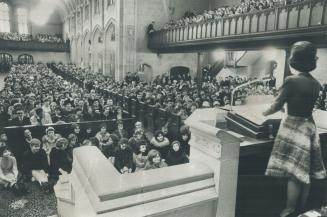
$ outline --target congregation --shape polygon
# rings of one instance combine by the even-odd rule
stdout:
[[[174,165],[188,162],[190,152],[189,143],[191,135],[187,126],[181,126],[178,138],[170,136],[166,123],[149,136],[142,122],[136,122],[134,128],[131,132],[127,131],[122,120],[128,116],[121,105],[102,93],[107,92],[121,93],[141,102],[160,108],[178,115],[183,122],[196,108],[220,107],[230,105],[231,95],[235,87],[256,79],[229,76],[224,78],[213,78],[206,76],[200,83],[188,77],[181,77],[176,80],[171,80],[166,75],[157,76],[152,83],[141,82],[135,75],[128,73],[125,80],[121,82],[116,82],[111,78],[74,66],[76,65],[53,64],[21,65],[15,63],[5,81],[5,87],[0,96],[0,118],[1,128],[12,126],[47,126],[42,139],[34,138],[29,128],[24,131],[24,154],[16,158],[11,154],[6,133],[1,130],[0,145],[3,162],[10,162],[1,173],[1,178],[3,186],[11,186],[16,192],[22,192],[19,186],[26,181],[37,180],[45,191],[51,191],[60,174],[70,173],[73,157],[72,152],[74,148],[86,145],[92,145],[98,147],[106,157],[110,160],[120,173],[128,173]],[[273,95],[277,94],[276,87],[259,81],[240,89],[235,92],[234,105],[242,104],[246,97],[252,95]],[[98,132],[93,132],[91,127],[82,130],[79,123],[101,120],[115,120],[117,125],[114,130],[109,130],[107,123],[102,123]],[[71,123],[71,132],[65,136],[59,134],[53,126],[53,124]],[[83,86],[68,80],[65,75],[75,77]],[[53,72],[60,71],[61,76]]]
[[[242,14],[251,13],[255,12],[274,8],[303,1],[304,0],[241,0],[240,4],[232,6],[225,7],[221,7],[216,9],[210,10],[206,10],[202,12],[191,11],[187,11],[181,19],[176,20],[172,20],[161,28],[161,30],[165,30],[174,28],[183,27],[194,24],[210,21],[215,21],[221,18],[234,16]],[[150,33],[154,31],[148,31]]]
[[[1,93],[1,123],[8,123],[1,127],[12,126],[42,125],[47,127],[43,139],[37,139],[28,128],[24,131],[24,143],[20,148],[25,150],[22,156],[15,156],[10,147],[7,136],[5,131],[1,131],[0,140],[1,153],[0,157],[1,167],[0,175],[1,185],[12,188],[16,193],[26,193],[24,183],[37,180],[45,191],[51,191],[60,174],[70,173],[72,163],[72,149],[85,145],[93,145],[98,147],[103,153],[110,160],[120,173],[133,172],[142,170],[159,168],[165,166],[175,165],[188,162],[190,133],[187,127],[181,127],[180,138],[169,141],[166,128],[156,130],[152,138],[148,137],[141,122],[136,122],[132,134],[124,129],[123,116],[113,103],[112,99],[104,99],[96,93],[94,89],[85,92],[75,84],[67,82],[52,72],[49,68],[42,64],[36,65],[13,65],[6,81],[5,88]],[[89,111],[93,111],[100,116],[98,120],[116,120],[117,126],[113,132],[109,132],[107,123],[101,124],[99,132],[89,132],[90,128],[86,128],[86,132],[82,132],[79,123],[83,121],[96,121]],[[51,123],[59,124],[64,122],[71,123],[71,132],[66,138],[58,133]],[[82,114],[83,118],[89,117],[90,119],[76,120]],[[59,110],[63,115],[58,115]]]
[[[35,35],[34,40],[31,34],[23,34],[11,32],[0,32],[0,39],[4,40],[15,41],[22,41],[26,42],[35,40],[34,41],[43,43],[47,42],[48,43],[63,43],[63,41],[61,37],[57,35],[43,34],[39,34]]]

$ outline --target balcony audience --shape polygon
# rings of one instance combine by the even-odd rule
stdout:
[[[270,9],[296,3],[303,1],[304,0],[241,0],[239,4],[227,7],[222,7],[211,10],[205,10],[200,12],[192,11],[186,11],[184,15],[181,19],[177,20],[172,20],[161,28],[162,30],[166,30],[174,28],[183,27],[194,24],[213,21],[218,20],[222,18],[236,16],[242,14],[246,14]]]

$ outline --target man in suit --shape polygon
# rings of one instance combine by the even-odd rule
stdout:
[[[24,112],[23,109],[20,108],[15,111],[15,112],[17,116],[13,120],[12,118],[12,122],[11,125],[14,126],[20,126],[31,125],[30,119],[27,117],[26,117]]]

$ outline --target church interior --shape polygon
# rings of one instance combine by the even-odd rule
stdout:
[[[327,0],[0,0],[0,217],[238,217],[312,217],[327,216],[327,183],[325,166],[327,162],[327,42]],[[320,85],[314,94],[302,96],[305,102],[297,107],[299,112],[311,101],[312,107],[308,116],[303,116],[307,127],[302,134],[287,133],[283,128],[291,110],[289,98],[305,91],[305,85],[286,97],[286,89],[293,79],[303,76]],[[310,141],[305,148],[296,145],[298,157],[287,153],[287,160],[283,164],[290,167],[290,171],[269,176],[269,167],[283,132],[288,138],[287,143]],[[308,64],[312,49],[315,68],[303,72],[295,66]],[[287,105],[267,115],[263,112],[273,108],[284,95]],[[314,173],[313,164],[322,161],[320,173]],[[299,133],[302,128],[298,124],[293,131]]]

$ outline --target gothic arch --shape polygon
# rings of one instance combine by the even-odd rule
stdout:
[[[81,62],[81,67],[85,67],[86,68],[90,67],[90,63],[92,55],[91,52],[91,46],[92,42],[91,39],[90,34],[87,30],[84,35],[83,38],[83,62]]]
[[[104,35],[105,49],[104,55],[105,57],[105,69],[104,74],[113,78],[115,78],[116,68],[117,68],[116,65],[117,60],[116,55],[117,44],[116,40],[116,22],[112,19],[111,19],[106,26]]]
[[[92,68],[95,72],[102,73],[103,73],[103,34],[100,27],[96,27],[93,32],[92,35],[92,59]]]

